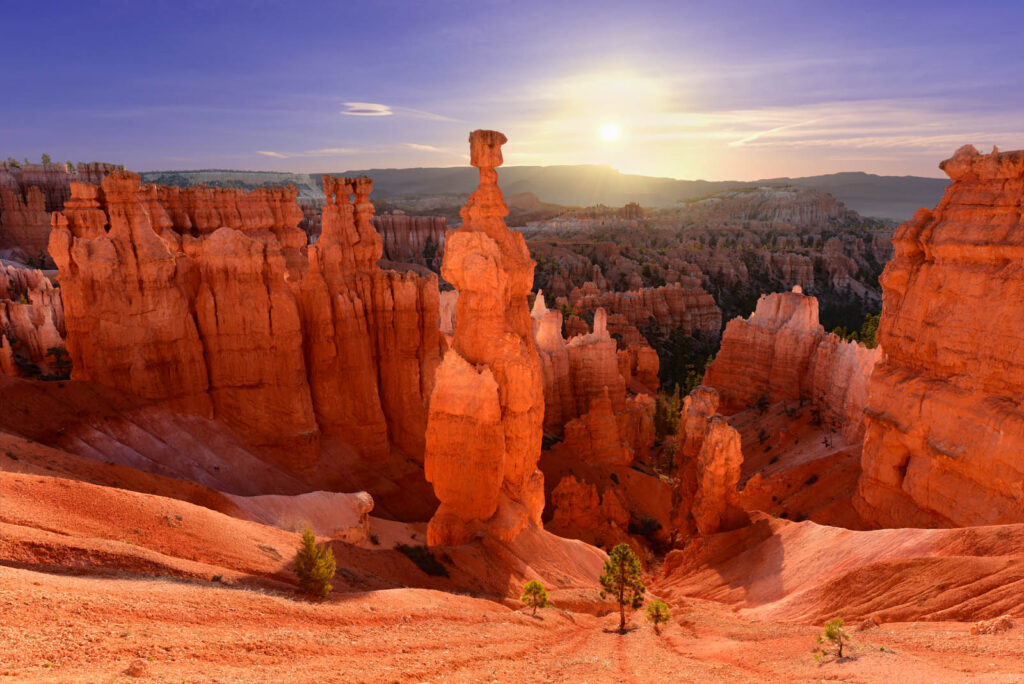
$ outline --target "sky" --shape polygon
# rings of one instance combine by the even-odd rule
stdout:
[[[968,142],[983,150],[1024,148],[1024,1],[716,1],[350,0],[116,0],[24,2],[3,0],[0,15],[4,45],[0,58],[0,157],[119,162],[134,170],[218,168],[310,172],[468,164],[468,131],[491,127],[507,134],[506,165],[605,164],[629,173],[689,179],[738,180],[851,171],[941,177],[937,164]]]

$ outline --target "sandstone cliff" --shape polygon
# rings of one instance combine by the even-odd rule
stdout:
[[[381,235],[383,240],[384,257],[390,261],[413,263],[425,266],[436,272],[440,272],[446,229],[446,219],[440,216],[410,216],[398,212],[374,216],[374,226]]]
[[[881,278],[884,305],[878,337],[885,354],[870,381],[861,477],[855,506],[865,518],[883,526],[951,526],[984,525],[1024,521],[1024,409],[1024,352],[1019,323],[1024,313],[1024,300],[1020,295],[1024,279],[1018,264],[1024,244],[1021,214],[1024,203],[1024,152],[981,154],[968,145],[940,165],[953,181],[935,210],[921,209],[895,232],[895,255]]]
[[[732,413],[765,403],[773,403],[786,399],[803,399],[811,401],[822,411],[823,419],[835,424],[851,443],[859,441],[863,433],[863,411],[867,398],[868,381],[881,353],[880,348],[869,349],[859,343],[845,341],[832,334],[827,334],[818,322],[818,301],[813,297],[803,295],[797,286],[793,292],[762,295],[755,310],[748,319],[735,318],[728,323],[723,334],[721,349],[705,374],[704,383],[720,393],[723,413]]]
[[[58,366],[62,363],[48,352],[53,348],[64,348],[64,318],[60,290],[55,288],[43,272],[0,260],[0,374],[34,376],[42,373],[55,376],[63,374],[68,369],[51,367],[55,362]]]
[[[527,297],[532,287],[534,265],[521,234],[511,232],[503,222],[508,211],[497,183],[496,167],[502,164],[501,147],[507,140],[500,132],[478,130],[470,134],[471,163],[480,169],[480,184],[461,211],[462,226],[446,236],[442,274],[459,292],[453,342],[436,374],[426,433],[425,473],[441,503],[428,528],[428,543],[454,546],[470,540],[478,531],[509,542],[527,526],[539,524],[544,505],[543,474],[536,468],[541,448],[544,407],[544,382],[534,340]]]
[[[294,188],[265,188],[252,191],[199,187],[140,186],[138,175],[117,171],[95,186],[74,182],[64,212],[55,214],[49,249],[58,266],[66,310],[67,344],[74,366],[74,378],[90,380],[187,411],[220,418],[254,446],[266,447],[272,458],[299,470],[316,464],[320,436],[342,442],[366,458],[385,459],[394,444],[415,458],[422,454],[427,400],[439,355],[437,279],[380,270],[376,265],[382,249],[371,222],[370,179],[325,179],[324,230],[316,245],[306,245]]]
[[[684,399],[680,419],[677,450],[675,455],[677,472],[676,487],[673,498],[673,524],[677,532],[685,536],[713,534],[720,531],[737,527],[747,521],[741,507],[738,486],[743,460],[740,435],[722,416],[717,415],[719,400],[717,392],[710,387],[700,386]]]
[[[70,173],[65,164],[54,163],[13,166],[5,162],[0,162],[0,249],[20,250],[22,256],[45,261],[49,233],[51,228],[50,212],[62,210],[65,202],[70,196],[70,183],[74,181],[96,185],[108,174],[123,167],[102,163],[78,163],[77,174]]]

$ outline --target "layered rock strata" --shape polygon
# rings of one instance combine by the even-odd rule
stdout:
[[[691,278],[684,278],[679,282],[655,288],[639,288],[628,292],[603,291],[593,282],[584,283],[583,287],[572,290],[567,299],[568,305],[578,314],[595,311],[601,307],[612,316],[621,316],[619,325],[610,330],[631,341],[640,341],[639,332],[631,338],[630,328],[637,329],[648,326],[654,321],[657,326],[667,330],[676,330],[688,335],[700,334],[709,337],[717,337],[721,329],[722,315],[712,296],[703,290],[698,280]]]
[[[883,308],[878,338],[885,353],[870,381],[861,477],[854,503],[861,515],[880,526],[975,526],[1024,521],[1024,353],[1019,322],[1024,316],[1024,275],[1019,266],[1024,247],[1024,151],[983,155],[968,145],[940,165],[953,181],[935,210],[922,209],[894,235],[895,255],[882,274]]]
[[[64,347],[64,316],[60,290],[56,288],[43,272],[7,262],[0,262],[0,372],[10,375],[32,375],[36,372],[52,374],[61,369],[50,368],[52,362],[60,363],[48,350]]]
[[[96,186],[73,182],[64,213],[55,214],[49,249],[58,266],[65,307],[68,346],[77,379],[87,379],[225,422],[252,445],[264,447],[290,468],[309,468],[315,463],[321,436],[342,442],[367,458],[384,459],[394,444],[416,458],[422,453],[427,401],[439,355],[437,279],[379,270],[381,240],[372,227],[371,180],[325,178],[324,229],[316,245],[306,245],[294,188],[263,188],[249,192],[221,188],[141,186],[137,174],[116,172]]]
[[[576,454],[581,460],[598,463],[630,464],[637,456],[646,458],[654,439],[653,414],[655,401],[646,393],[628,397],[626,386],[639,384],[641,389],[652,394],[643,384],[633,382],[633,369],[651,383],[650,372],[657,378],[657,355],[648,347],[650,354],[635,349],[635,357],[617,352],[615,340],[608,333],[604,309],[595,311],[593,331],[572,337],[568,342],[562,337],[562,312],[547,309],[542,293],[538,293],[531,313],[534,335],[542,368],[545,401],[544,432],[553,437],[564,436],[563,442],[556,447]]]
[[[26,258],[45,260],[49,234],[51,228],[50,213],[61,210],[70,195],[70,185],[72,181],[95,184],[114,171],[124,168],[116,165],[103,163],[78,163],[77,174],[70,172],[65,164],[28,164],[15,166],[0,161],[0,249],[19,249]]]
[[[747,319],[737,318],[728,323],[723,334],[720,351],[706,371],[704,384],[716,389],[721,397],[722,411],[728,414],[765,403],[773,403],[786,399],[803,399],[811,401],[822,411],[823,417],[842,431],[849,442],[859,441],[864,431],[863,411],[866,403],[869,378],[881,355],[880,348],[870,349],[856,342],[845,341],[833,334],[827,334],[818,321],[818,301],[803,294],[797,285],[792,292],[762,295],[755,310]]]
[[[383,256],[390,261],[420,264],[438,273],[441,267],[446,230],[446,218],[438,216],[407,216],[402,211],[374,216],[374,226],[383,238]]]
[[[677,477],[673,503],[673,524],[677,532],[684,536],[707,535],[742,525],[747,520],[741,506],[738,487],[743,460],[740,435],[723,416],[718,415],[719,395],[712,387],[699,386],[684,399],[680,419],[676,457]]]
[[[544,409],[544,383],[533,335],[527,296],[531,290],[534,265],[521,234],[507,229],[504,219],[508,211],[497,183],[496,167],[502,164],[501,146],[507,139],[500,132],[477,130],[470,134],[471,164],[480,169],[480,184],[461,211],[462,225],[447,235],[441,275],[459,291],[453,341],[438,369],[430,404],[426,436],[425,473],[441,503],[427,528],[430,545],[458,545],[480,533],[510,542],[528,525],[539,525],[544,503],[543,476],[536,464],[540,455]]]

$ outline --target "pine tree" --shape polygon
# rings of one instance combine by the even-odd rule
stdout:
[[[640,579],[642,569],[639,559],[627,544],[623,543],[614,548],[604,566],[604,571],[600,577],[602,588],[601,594],[602,598],[610,596],[616,600],[619,606],[620,616],[620,623],[619,630],[624,633],[626,624],[626,606],[635,611],[643,605],[645,588]]]
[[[669,621],[671,617],[671,612],[667,604],[663,601],[655,599],[648,604],[646,610],[647,620],[652,623],[656,634],[660,634],[660,625]]]
[[[530,580],[525,584],[523,592],[520,598],[522,602],[533,609],[533,615],[536,615],[537,609],[546,607],[548,604],[548,596],[545,588],[542,583],[536,580]]]
[[[332,550],[324,545],[317,545],[313,532],[307,524],[303,535],[301,545],[295,557],[295,572],[298,577],[300,587],[308,594],[322,597],[326,597],[332,589],[330,582],[336,572],[336,565]]]

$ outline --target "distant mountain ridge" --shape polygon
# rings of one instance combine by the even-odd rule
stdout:
[[[575,165],[571,166],[511,166],[500,169],[501,185],[506,194],[532,193],[543,202],[571,206],[621,206],[631,201],[649,207],[670,207],[682,200],[689,200],[728,190],[764,186],[788,186],[806,187],[829,193],[863,216],[903,221],[910,218],[918,208],[936,206],[949,182],[945,179],[910,176],[882,176],[860,172],[848,172],[796,178],[776,178],[751,181],[721,181],[683,180],[621,173],[605,165]],[[374,178],[375,197],[382,199],[442,195],[468,195],[478,184],[478,171],[470,167],[444,168],[368,169],[331,172],[328,175],[366,175]],[[323,197],[318,174],[219,170],[153,171],[142,173],[145,182],[179,185],[206,184],[247,188],[287,183],[298,186],[300,199],[319,200]]]

